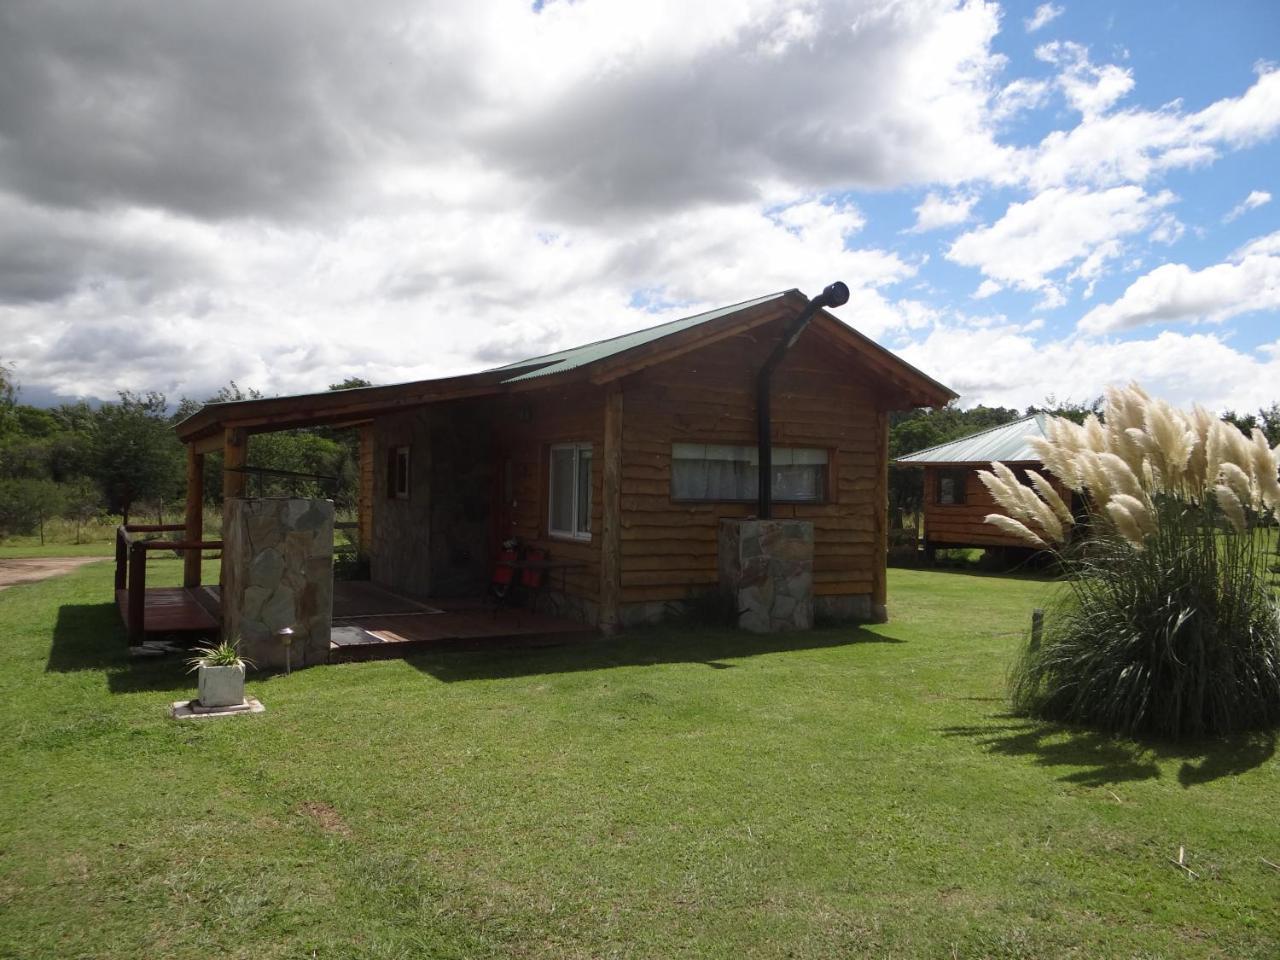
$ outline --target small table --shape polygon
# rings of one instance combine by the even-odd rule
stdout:
[[[556,571],[560,571],[561,587],[561,593],[566,594],[566,570],[585,567],[586,563],[582,561],[524,560],[498,560],[494,566],[505,567],[517,571],[538,571],[545,573],[534,593],[531,610],[536,613],[538,597],[543,594],[550,579],[547,575]]]

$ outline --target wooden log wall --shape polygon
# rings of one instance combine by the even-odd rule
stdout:
[[[717,584],[718,520],[755,515],[756,502],[687,503],[671,499],[671,454],[673,442],[756,444],[754,375],[781,333],[780,324],[771,324],[630,376],[625,382],[621,494],[622,602],[631,603],[676,600]],[[831,458],[828,502],[820,504],[774,504],[774,517],[808,519],[815,524],[815,595],[869,595],[877,591],[877,568],[883,569],[884,555],[877,552],[878,481],[883,445],[878,435],[877,397],[862,384],[877,380],[872,374],[860,376],[859,361],[811,330],[794,345],[775,375],[772,408],[774,445],[828,448]]]
[[[604,413],[607,389],[599,387],[577,386],[561,389],[514,394],[500,405],[496,418],[497,449],[511,459],[513,505],[508,536],[518,537],[525,545],[546,550],[552,561],[580,562],[583,566],[550,575],[550,586],[558,590],[563,582],[566,592],[596,605],[600,599],[600,546],[603,535],[602,510],[602,466],[604,450]],[[552,536],[548,532],[549,482],[549,447],[555,443],[592,443],[592,492],[591,541]],[[502,477],[503,466],[497,463],[496,476]]]
[[[924,470],[924,538],[927,545],[947,547],[1006,547],[1027,548],[1027,543],[985,522],[986,516],[993,513],[1006,513],[994,501],[978,476],[978,469],[986,469],[977,467],[944,468],[927,466]],[[966,470],[964,503],[947,505],[936,503],[940,473],[945,469],[962,469]],[[1066,502],[1071,503],[1071,493],[1055,478],[1050,477],[1056,489]],[[1040,470],[1040,464],[1008,464],[1015,469],[1029,467]]]

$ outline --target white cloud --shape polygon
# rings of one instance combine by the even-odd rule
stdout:
[[[1057,81],[1069,103],[1088,120],[1105,113],[1121,98],[1132,90],[1134,83],[1132,71],[1111,64],[1098,66],[1091,63],[1086,46],[1068,41],[1053,41],[1037,48],[1035,54],[1038,59],[1062,68]]]
[[[1230,259],[1238,262],[1251,255],[1275,255],[1280,256],[1280,231],[1279,231],[1253,239],[1232,254]]]
[[[1280,308],[1280,256],[1251,252],[1236,262],[1220,263],[1198,271],[1180,263],[1163,264],[1134,281],[1116,302],[1095,307],[1080,319],[1078,329],[1085,334],[1102,334],[1157,323],[1219,322],[1244,313]]]
[[[969,323],[949,322],[936,325],[927,336],[898,351],[903,357],[959,392],[964,406],[981,403],[1022,408],[1043,401],[1047,396],[1082,401],[1099,396],[1105,386],[1136,380],[1156,395],[1183,406],[1198,402],[1213,410],[1254,408],[1274,402],[1280,375],[1280,340],[1249,352],[1236,349],[1209,333],[1183,334],[1166,331],[1148,339],[1124,340],[1039,339],[1027,327],[1009,323],[979,327]]]
[[[972,209],[978,198],[972,195],[956,195],[948,198],[931,191],[915,209],[917,216],[916,223],[908,232],[919,233],[957,225],[969,220],[972,214]]]
[[[1160,216],[1149,238],[1154,242],[1169,245],[1175,243],[1184,235],[1186,228],[1174,215],[1167,213]]]
[[[978,268],[988,278],[1006,286],[1044,293],[1047,307],[1064,303],[1062,293],[1049,277],[1073,264],[1075,268],[1067,279],[1097,279],[1107,262],[1123,253],[1122,238],[1145,229],[1160,210],[1175,199],[1167,191],[1151,197],[1139,186],[1125,186],[1097,192],[1053,187],[1022,203],[1011,204],[1000,220],[957,237],[945,256],[954,262]]]
[[[1197,112],[1185,113],[1178,101],[1156,111],[1132,109],[1105,114],[1092,113],[1070,130],[1051,132],[1035,147],[1019,152],[1018,178],[1034,189],[1065,185],[1109,186],[1126,183],[1142,183],[1165,171],[1206,165],[1216,159],[1223,148],[1239,149],[1273,137],[1280,129],[1280,69],[1262,64],[1256,81],[1242,96],[1220,100]]]
[[[1002,88],[994,99],[991,108],[992,121],[1002,123],[1011,119],[1026,111],[1041,107],[1046,103],[1050,92],[1050,84],[1046,81],[1027,78],[1017,78]]]
[[[90,284],[56,300],[0,305],[6,359],[17,361],[20,382],[46,386],[62,395],[110,397],[118,387],[159,389],[171,395],[206,396],[230,378],[274,392],[311,391],[350,374],[391,382],[467,371],[618,333],[796,284],[813,293],[836,278],[851,285],[851,301],[839,312],[872,337],[921,323],[920,307],[898,307],[885,291],[915,274],[916,266],[888,251],[848,245],[863,221],[855,207],[806,200],[767,215],[749,205],[708,208],[657,219],[622,236],[570,225],[548,234],[540,221],[523,216],[475,217],[468,210],[420,201],[409,211],[304,234],[241,223],[213,226],[187,221],[180,226],[225,253],[217,277],[195,273],[142,293],[126,280]]]
[[[1060,16],[1064,12],[1064,8],[1049,2],[1046,2],[1037,7],[1032,16],[1024,20],[1024,25],[1026,32],[1033,33],[1038,31]]]
[[[1253,190],[1224,217],[1224,222],[1230,222],[1247,212],[1267,204],[1272,200],[1272,196],[1269,192],[1261,190]]]
[[[1268,138],[1280,127],[1280,72],[1263,66],[1249,90],[1195,112],[1174,103],[1160,110],[1121,109],[1133,77],[1118,65],[1094,65],[1080,45],[1044,45],[1057,68],[1052,81],[1005,75],[1009,61],[993,49],[1002,11],[985,0],[751,0],[626,4],[550,3],[539,12],[501,2],[388,1],[363,12],[355,29],[348,5],[332,0],[282,0],[251,19],[196,5],[19,5],[0,33],[0,346],[29,387],[105,397],[124,386],[203,396],[232,377],[274,393],[317,388],[350,374],[385,382],[451,373],[589,340],[794,284],[812,292],[839,277],[853,288],[843,315],[872,336],[906,336],[936,324],[946,291],[926,287],[923,248],[882,249],[863,239],[865,210],[835,199],[864,188],[923,195],[912,232],[971,224],[977,198],[993,186],[1031,193],[992,224],[962,234],[948,256],[983,273],[959,281],[960,300],[1009,288],[1037,291],[1045,308],[1064,302],[1071,283],[1091,287],[1141,230],[1169,243],[1182,227],[1162,210],[1173,198],[1143,186],[1156,176]],[[1003,141],[1014,119],[1045,105],[1057,89],[1082,113],[1080,122],[1028,147]],[[909,301],[893,285],[915,278],[924,292]]]

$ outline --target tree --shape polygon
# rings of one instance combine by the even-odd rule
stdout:
[[[1273,402],[1269,408],[1260,408],[1256,414],[1238,413],[1233,410],[1228,410],[1223,413],[1221,419],[1239,429],[1248,436],[1255,427],[1262,431],[1269,443],[1273,446],[1280,443],[1280,403]]]
[[[338,383],[329,385],[328,391],[337,391],[360,388],[369,387],[373,385],[371,381],[358,377],[349,377]]]
[[[12,428],[12,412],[16,404],[17,392],[17,385],[13,378],[11,366],[0,360],[0,438]]]
[[[1090,414],[1102,417],[1104,413],[1104,404],[1103,397],[1099,396],[1088,402],[1079,402],[1068,399],[1060,401],[1052,394],[1046,397],[1039,406],[1034,405],[1027,407],[1027,415],[1043,413],[1064,418],[1081,426]]]
[[[94,450],[95,472],[106,494],[109,506],[121,513],[126,524],[131,511],[137,501],[147,499],[163,500],[177,497],[183,485],[184,471],[181,445],[172,431],[164,395],[154,392],[140,394],[124,391],[119,394],[119,403],[105,403],[98,412]]]
[[[82,526],[97,514],[102,498],[100,489],[91,479],[80,477],[63,486],[65,515],[74,520],[76,527],[76,543],[80,545]]]
[[[12,480],[0,481],[0,527],[7,533],[28,534],[34,529],[38,530],[42,546],[45,541],[45,524],[47,520],[60,515],[65,505],[65,497],[62,489],[58,484],[46,479],[21,478]]]

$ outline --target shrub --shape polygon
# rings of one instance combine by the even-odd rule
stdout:
[[[1048,422],[1047,439],[1032,441],[1046,469],[1083,498],[1088,512],[1080,523],[1045,477],[1030,470],[1025,484],[999,462],[981,478],[1008,516],[993,514],[986,521],[1054,553],[1066,569],[1069,589],[1048,613],[1042,643],[1026,649],[1013,670],[1010,693],[1017,712],[1129,734],[1150,734],[1176,738],[1225,733],[1280,724],[1280,614],[1269,570],[1280,498],[1277,454],[1258,429],[1250,437],[1199,407],[1186,414],[1134,387],[1108,390],[1104,421],[1090,415],[1082,426],[1057,418]],[[1080,524],[1082,536],[1068,537]]]

